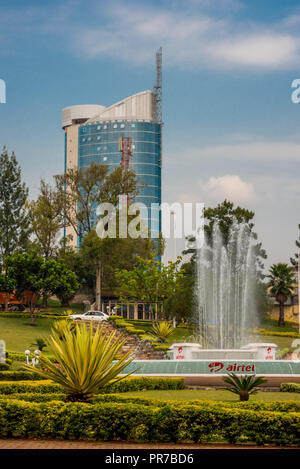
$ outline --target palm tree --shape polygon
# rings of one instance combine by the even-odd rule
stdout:
[[[39,358],[39,366],[34,370],[46,379],[50,379],[55,382],[61,385],[66,392],[68,400],[79,401],[89,401],[104,388],[103,387],[116,378],[122,379],[126,376],[117,377],[133,359],[130,351],[118,359],[117,356],[126,341],[121,336],[115,339],[115,331],[108,336],[103,333],[101,328],[97,328],[94,334],[93,332],[92,323],[88,330],[85,324],[81,325],[76,325],[74,332],[67,326],[62,335],[60,331],[52,330],[50,338],[47,342],[47,346],[54,357],[56,363],[54,363],[42,353]]]
[[[255,377],[255,375],[250,375],[238,376],[232,373],[222,379],[224,382],[230,384],[230,387],[223,388],[229,391],[240,396],[240,401],[248,401],[250,395],[258,392],[257,387],[267,381],[262,377]]]
[[[296,281],[294,274],[293,268],[283,263],[279,263],[277,264],[273,264],[270,268],[270,274],[266,277],[270,278],[268,285],[270,287],[270,293],[275,296],[276,300],[279,304],[279,314],[278,327],[285,327],[284,314],[284,304],[291,295],[292,295]]]

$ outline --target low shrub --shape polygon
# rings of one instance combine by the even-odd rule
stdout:
[[[147,390],[176,390],[184,388],[184,378],[176,377],[136,377],[132,376],[117,382],[113,382],[109,385],[104,388],[105,392],[112,393],[116,393],[132,391]]]
[[[246,410],[252,410],[258,412],[264,411],[273,412],[282,412],[286,413],[291,412],[300,412],[300,401],[275,401],[271,402],[257,401],[249,401],[245,402],[235,401],[228,402],[220,401],[198,400],[191,400],[189,401],[185,401],[185,404],[200,407],[226,408],[232,408]],[[142,405],[156,407],[161,407],[170,405],[179,407],[183,405],[183,401],[154,399],[146,397],[134,396],[129,396],[123,393],[107,393],[98,395],[89,403],[106,402],[116,402]],[[51,393],[43,392],[17,392],[9,394],[0,394],[0,400],[7,399],[14,399],[23,400],[31,402],[46,402],[54,400],[59,400],[66,401],[66,394],[59,390]]]
[[[43,393],[61,392],[61,387],[57,384],[56,384],[49,380],[32,381],[28,381],[24,380],[25,381],[0,381],[0,394],[28,393]]]
[[[37,318],[68,318],[68,314],[67,316],[66,313],[52,312],[37,312],[33,315]],[[12,312],[0,312],[0,317],[7,318],[26,318],[30,319],[31,317],[30,313],[28,312],[19,312],[16,311]]]
[[[26,361],[26,357],[24,353],[25,352],[21,352],[9,351],[8,353],[9,359],[10,357],[13,361],[22,362],[24,363],[25,366]],[[49,360],[55,362],[55,361],[54,357],[47,355],[46,355]],[[32,355],[28,358],[32,358],[34,356],[33,352]]]
[[[8,370],[6,371],[0,371],[0,382],[3,381],[13,381],[36,380],[40,380],[42,379],[38,373],[23,370],[14,371]]]
[[[25,393],[19,392],[21,393],[4,394],[0,394],[0,407],[1,405],[1,400],[14,399],[16,399],[20,401],[33,402],[49,402],[54,400],[57,401],[66,401],[66,394],[62,392],[40,393],[42,392],[23,392]]]
[[[300,393],[300,383],[281,383],[280,387],[280,391],[285,392],[293,392]]]
[[[0,375],[1,373],[1,372],[9,369],[10,365],[10,363],[7,363],[7,361],[4,363],[0,363]]]
[[[2,399],[0,403],[0,438],[21,437],[46,437],[50,438],[112,440],[116,439],[127,440],[167,442],[186,441],[201,442],[225,439],[231,443],[242,441],[253,442],[257,444],[290,445],[300,445],[300,414],[293,412],[288,413],[263,411],[258,412],[249,409],[229,408],[207,404],[200,406],[188,404],[174,405],[170,403],[160,407],[138,404],[115,402],[96,402],[91,404],[81,403],[67,403],[60,401],[42,402],[38,403],[22,401],[14,399]]]
[[[184,378],[146,377],[129,377],[115,383],[114,379],[110,384],[103,387],[103,392],[108,393],[115,393],[131,391],[148,390],[153,390],[184,389]],[[0,394],[29,393],[41,393],[62,392],[60,385],[56,384],[49,380],[31,381],[24,381],[0,381]]]
[[[146,332],[142,329],[139,329],[132,326],[126,326],[126,331],[130,334],[134,334],[138,335],[143,334]]]
[[[166,352],[169,350],[170,346],[170,343],[169,345],[157,343],[153,343],[152,345],[155,350],[160,350]]]
[[[254,332],[258,332],[261,335],[272,336],[287,337],[296,338],[300,338],[300,334],[296,332],[292,332],[276,331],[271,331],[263,329],[258,329],[258,331],[254,331]]]

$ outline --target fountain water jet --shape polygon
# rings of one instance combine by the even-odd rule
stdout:
[[[207,348],[212,347],[216,349],[236,349],[244,345],[247,338],[247,330],[254,325],[257,316],[255,307],[256,261],[251,230],[248,224],[235,222],[230,229],[227,242],[225,243],[218,223],[214,223],[211,237],[205,236],[204,242],[197,254],[197,290],[199,330],[202,346]]]

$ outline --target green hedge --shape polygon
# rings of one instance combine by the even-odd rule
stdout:
[[[111,440],[117,439],[126,440],[167,442],[172,441],[188,441],[199,442],[225,440],[233,443],[241,441],[253,442],[257,444],[300,445],[300,414],[293,412],[288,413],[263,411],[259,412],[253,410],[230,408],[206,404],[201,406],[188,404],[174,405],[170,404],[159,407],[127,403],[109,402],[88,404],[78,403],[65,403],[57,401],[38,403],[8,399],[0,401],[0,438],[21,437],[47,437],[51,438]]]
[[[136,377],[129,377],[120,381],[111,383],[103,388],[104,393],[115,393],[131,391],[148,390],[157,390],[180,389],[184,389],[184,378]],[[29,393],[53,393],[61,392],[62,388],[58,385],[49,380],[41,380],[39,381],[0,381],[0,394]]]
[[[14,361],[23,362],[25,365],[26,359],[26,357],[24,352],[20,352],[8,351],[9,360],[10,359],[12,359]],[[55,362],[55,360],[53,356],[46,355],[48,359],[52,361],[53,362]],[[29,358],[31,358],[35,355],[34,354],[32,351],[31,354]]]
[[[148,390],[176,390],[184,388],[184,378],[176,377],[129,377],[119,381],[111,384],[105,387],[105,392],[111,393],[115,393],[131,391]]]
[[[33,371],[32,372],[28,371],[17,370],[15,371],[8,370],[6,371],[0,371],[0,382],[3,381],[10,381],[39,380],[44,379],[37,373]]]
[[[293,392],[300,393],[300,383],[281,383],[280,387],[280,391],[285,392]]]
[[[300,338],[300,334],[296,332],[272,331],[267,330],[263,329],[259,329],[256,331],[257,330],[252,331],[256,333],[258,332],[261,335],[271,336],[288,337],[296,338]]]
[[[0,363],[0,376],[2,372],[8,370],[10,366],[10,363],[4,362],[6,363]]]
[[[217,408],[221,407],[226,408],[232,408],[246,410],[252,410],[258,412],[264,411],[273,412],[282,412],[286,413],[291,412],[300,412],[300,401],[275,401],[271,402],[257,401],[249,401],[245,402],[235,401],[230,402],[201,400],[191,400],[186,402],[186,404],[203,407],[208,406]],[[162,400],[136,396],[128,396],[122,393],[107,393],[98,395],[93,399],[92,403],[115,402],[142,405],[156,407],[161,407],[169,405],[182,407],[183,402],[174,400]],[[33,392],[23,392],[8,394],[0,394],[0,401],[4,399],[15,399],[33,402],[47,402],[55,400],[66,401],[66,395],[64,392],[54,392],[49,393]]]
[[[33,314],[35,318],[44,318],[63,319],[67,318],[70,316],[61,313],[53,312],[47,312],[49,313],[43,312],[37,312]],[[30,319],[32,317],[31,316],[29,312],[0,312],[0,317],[7,318],[26,318]]]

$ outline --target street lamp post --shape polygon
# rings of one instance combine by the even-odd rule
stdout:
[[[26,350],[25,353],[26,357],[27,365],[30,365],[34,367],[34,366],[38,364],[39,360],[40,352],[41,351],[37,350],[34,351],[35,357],[33,357],[31,361],[30,361],[29,357],[31,352],[29,351],[31,350]]]

